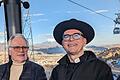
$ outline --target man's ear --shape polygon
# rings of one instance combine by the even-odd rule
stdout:
[[[84,38],[84,46],[86,46],[87,40],[88,39]]]

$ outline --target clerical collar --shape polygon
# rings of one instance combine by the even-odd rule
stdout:
[[[75,60],[71,59],[71,58],[68,54],[68,58],[71,64],[72,63],[79,63],[80,62],[80,58],[76,58]]]
[[[74,60],[74,63],[79,63],[80,62],[80,58],[78,58]]]

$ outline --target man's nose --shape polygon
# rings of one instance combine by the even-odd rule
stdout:
[[[23,52],[23,48],[22,47],[18,50],[22,52]]]
[[[71,35],[69,40],[71,41],[74,40],[72,36]]]

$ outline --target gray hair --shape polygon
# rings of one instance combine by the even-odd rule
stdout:
[[[26,42],[26,45],[29,46],[29,44],[27,40],[23,34],[17,33],[15,34],[14,34],[9,38],[8,45],[9,47],[11,44],[11,42],[14,38],[19,37],[23,38]]]

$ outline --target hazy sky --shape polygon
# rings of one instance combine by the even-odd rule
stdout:
[[[96,33],[94,40],[89,44],[99,45],[108,44],[120,44],[120,33],[119,35],[115,35],[113,34],[114,24],[115,24],[113,21],[117,16],[114,14],[120,12],[120,1],[118,0],[71,0],[78,4],[74,4],[68,0],[29,0],[30,4],[30,9],[29,7],[31,19],[32,32],[33,34],[33,39],[34,43],[40,43],[46,41],[51,41],[55,40],[52,37],[52,32],[55,26],[56,25],[60,22],[68,19],[75,18],[86,22],[90,24],[95,29],[95,33]],[[4,20],[4,10],[2,5],[0,8],[0,32],[3,32],[3,28],[5,23]],[[107,18],[93,12],[101,13],[100,14],[107,16],[108,17],[110,18]],[[23,8],[22,11],[23,12],[27,11]],[[89,11],[92,10],[94,11],[95,12]],[[79,6],[82,5],[83,7]],[[26,14],[21,14],[24,15]],[[89,8],[87,9],[85,8]],[[120,28],[120,25],[119,26]]]

